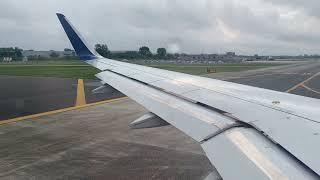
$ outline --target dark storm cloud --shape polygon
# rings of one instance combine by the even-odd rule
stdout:
[[[88,1],[82,0],[30,0],[26,1],[16,0],[0,0],[1,9],[0,14],[1,32],[0,46],[17,46],[27,49],[62,49],[70,46],[55,16],[55,12],[63,12],[73,23],[90,43],[107,43],[111,50],[131,50],[143,45],[148,45],[154,50],[158,47],[166,47],[172,52],[180,51],[194,53],[221,53],[230,50],[246,54],[258,53],[267,54],[286,54],[317,53],[320,49],[319,17],[316,7],[319,3],[313,0],[307,2],[295,0],[198,0],[137,0],[133,1],[99,0],[92,0]]]

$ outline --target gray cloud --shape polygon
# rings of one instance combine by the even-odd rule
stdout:
[[[249,0],[245,1],[237,0],[152,0],[137,0],[133,1],[127,0],[120,1],[112,0],[93,0],[89,1],[83,0],[30,0],[26,1],[16,0],[1,0],[0,5],[1,9],[0,14],[1,32],[0,46],[17,46],[27,49],[61,49],[71,46],[55,16],[55,12],[62,12],[67,16],[91,44],[100,43],[107,43],[111,50],[131,50],[143,45],[148,45],[154,50],[158,47],[165,47],[174,52],[205,53],[222,53],[226,51],[234,51],[244,54],[289,54],[318,53],[320,49],[320,35],[318,31],[320,14],[316,9],[320,4],[315,0],[306,2],[301,0]]]
[[[305,11],[305,13],[306,13],[312,16],[319,17],[320,17],[319,7],[320,3],[318,0],[310,0],[306,1],[300,0],[264,0],[267,2],[276,5],[278,5],[286,7],[290,7],[295,9],[299,9]]]

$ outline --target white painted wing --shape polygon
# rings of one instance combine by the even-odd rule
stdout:
[[[78,55],[88,63],[103,71],[96,76],[104,82],[109,84],[139,103],[147,109],[182,131],[200,143],[211,161],[225,179],[243,178],[264,179],[318,179],[320,172],[320,161],[318,157],[320,150],[320,129],[319,110],[320,100],[294,95],[258,88],[212,79],[132,64],[94,56],[95,52],[90,50],[62,14],[57,14],[70,40]]]
[[[296,95],[243,85],[217,80],[174,72],[120,62],[107,59],[97,59],[94,63],[97,68],[107,71],[101,73],[96,76],[109,84],[110,80],[102,78],[109,72],[114,72],[135,80],[145,83],[151,87],[156,87],[164,91],[182,98],[194,101],[225,112],[231,115],[240,121],[250,125],[269,136],[269,138],[282,146],[293,155],[315,171],[320,175],[320,159],[317,158],[320,151],[320,100]],[[129,96],[131,92],[123,92]],[[109,63],[111,68],[107,68]]]

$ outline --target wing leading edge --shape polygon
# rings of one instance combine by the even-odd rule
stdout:
[[[136,101],[150,111],[176,127],[200,143],[210,160],[216,167],[225,179],[243,178],[268,179],[318,179],[320,172],[320,162],[316,158],[320,149],[320,140],[316,135],[320,130],[318,117],[319,113],[315,108],[320,106],[319,100],[292,95],[268,90],[200,77],[121,62],[100,57],[88,47],[76,30],[62,14],[57,14],[60,21],[72,45],[81,59],[103,71],[96,76],[104,82],[112,86]],[[281,104],[273,104],[275,100]]]

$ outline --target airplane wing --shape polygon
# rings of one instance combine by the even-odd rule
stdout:
[[[205,152],[208,158],[224,179],[320,179],[320,100],[280,92],[212,79],[122,62],[102,57],[89,47],[77,31],[62,13],[57,15],[71,43],[80,59],[101,70],[96,76],[105,84],[109,84],[146,108],[150,113],[134,122],[132,126],[150,122],[144,127],[154,127],[169,123],[191,137],[199,143]]]

